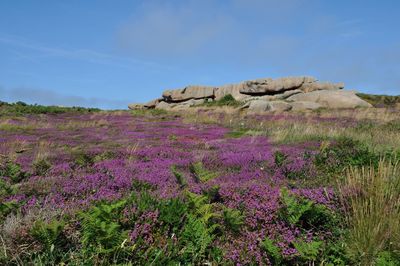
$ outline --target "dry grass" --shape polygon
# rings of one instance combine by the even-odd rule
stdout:
[[[232,128],[233,130],[244,129],[251,130],[263,135],[269,136],[273,142],[280,143],[292,143],[318,140],[332,140],[342,138],[349,138],[363,142],[369,145],[371,149],[379,151],[400,147],[400,131],[386,125],[390,122],[396,121],[400,126],[400,112],[393,109],[384,109],[372,108],[348,110],[322,110],[311,112],[304,112],[297,116],[301,118],[296,121],[295,117],[290,119],[266,119],[260,120],[247,116],[245,112],[241,112],[231,107],[224,108],[215,108],[209,109],[193,108],[184,113],[179,113],[184,116],[184,121],[190,123],[205,123],[210,124],[217,123]],[[339,123],[341,119],[346,119],[355,122],[348,125],[344,125]],[[336,119],[335,121],[329,122],[318,122],[323,119]],[[293,113],[286,113],[283,115],[297,115]]]
[[[373,265],[378,253],[384,250],[390,250],[394,252],[400,253],[400,166],[389,161],[381,160],[376,170],[374,167],[362,168],[350,168],[344,183],[339,185],[346,211],[347,222],[350,229],[347,244],[349,253],[352,257],[361,259],[361,265]]]
[[[92,128],[108,126],[109,124],[109,122],[107,120],[103,119],[96,119],[96,117],[92,117],[91,120],[87,121],[69,121],[65,123],[62,123],[57,125],[57,129],[62,130],[74,130],[84,128]]]

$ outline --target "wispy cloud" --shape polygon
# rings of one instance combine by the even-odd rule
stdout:
[[[123,57],[101,52],[96,51],[89,49],[68,49],[64,48],[47,46],[31,40],[20,37],[14,36],[0,35],[0,43],[10,46],[14,48],[13,52],[19,59],[36,60],[51,57],[58,57],[66,59],[83,61],[96,64],[100,64],[129,69],[135,69],[144,67],[158,69],[167,69],[171,68],[151,61],[133,59],[129,57]],[[28,54],[20,51],[16,51],[15,48],[21,48],[37,53],[33,54]]]
[[[115,100],[100,98],[93,97],[89,98],[78,96],[70,95],[66,95],[49,90],[23,87],[13,88],[8,89],[0,87],[0,100],[9,102],[22,101],[33,104],[51,105],[68,106],[98,107],[105,109],[123,109],[127,107],[128,102],[123,100]]]

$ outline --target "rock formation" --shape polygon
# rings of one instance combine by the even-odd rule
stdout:
[[[231,95],[237,101],[244,102],[240,109],[248,109],[249,112],[272,112],[295,111],[312,110],[320,108],[344,108],[371,107],[371,105],[357,96],[355,91],[351,91],[341,90],[345,87],[343,83],[334,83],[320,82],[312,77],[286,77],[275,79],[269,78],[245,81],[237,84],[232,84],[214,87],[210,86],[188,86],[182,89],[166,90],[162,93],[162,98],[156,99],[142,105],[132,104],[128,106],[131,109],[148,109],[181,110],[189,107],[203,104],[206,101],[218,101],[227,95]]]

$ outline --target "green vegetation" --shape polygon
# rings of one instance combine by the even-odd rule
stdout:
[[[400,94],[399,96],[381,95],[376,95],[370,94],[358,93],[357,95],[371,104],[375,107],[394,107],[398,104],[400,104]]]
[[[38,105],[36,104],[32,105],[21,102],[12,103],[0,102],[0,116],[17,116],[29,114],[57,114],[70,112],[81,113],[85,113],[98,112],[101,110],[97,108],[72,107],[48,106]]]
[[[242,105],[243,104],[239,101],[235,100],[233,96],[230,94],[224,96],[219,100],[207,102],[204,103],[203,106],[214,107],[212,106],[218,107],[225,106],[238,107]]]
[[[349,231],[347,244],[348,248],[348,253],[352,258],[359,259],[362,265],[373,265],[374,261],[378,259],[381,263],[387,255],[383,256],[383,252],[390,255],[390,258],[399,258],[400,252],[400,169],[398,164],[391,161],[380,160],[377,167],[373,165],[366,167],[351,167],[348,171],[346,178],[340,188],[346,208],[346,214]]]

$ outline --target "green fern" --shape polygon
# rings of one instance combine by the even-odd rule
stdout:
[[[187,212],[187,208],[186,204],[179,199],[175,198],[160,203],[159,208],[159,220],[170,226],[170,229],[172,229],[180,227],[181,223]]]
[[[182,257],[186,262],[189,261],[194,264],[201,264],[207,256],[208,250],[210,246],[214,239],[213,228],[208,227],[206,223],[200,219],[189,214],[188,219],[183,231],[182,236],[182,241],[184,245],[182,251]]]
[[[270,261],[273,265],[281,265],[281,264],[283,260],[283,256],[282,256],[280,248],[275,245],[273,239],[272,241],[269,237],[265,237],[264,241],[261,244],[262,249],[266,252]]]
[[[11,201],[7,202],[1,202],[0,205],[0,221],[1,221],[9,214],[14,211],[18,209],[19,205],[16,201]]]
[[[315,241],[307,242],[303,241],[293,242],[294,247],[295,247],[299,254],[301,259],[309,262],[317,260],[319,254],[321,250],[323,243],[322,241]]]
[[[9,177],[13,183],[17,183],[23,180],[26,176],[21,167],[19,164],[12,162],[7,162],[4,168],[2,169],[0,169],[0,176],[2,176]]]
[[[212,218],[218,217],[218,214],[213,211],[214,204],[209,203],[209,199],[207,196],[201,195],[200,195],[187,191],[186,194],[188,200],[189,208],[192,210],[193,214],[206,224],[210,224],[209,223]],[[214,224],[214,228],[218,227]]]
[[[175,165],[172,165],[171,167],[171,171],[175,177],[177,182],[180,186],[182,188],[186,187],[187,186],[187,182],[186,179],[182,173],[178,172],[178,170],[177,170]]]
[[[102,204],[92,207],[88,212],[80,212],[79,215],[81,217],[82,233],[82,243],[85,249],[90,252],[94,249],[96,252],[105,254],[109,253],[113,253],[121,248],[122,244],[127,237],[127,232],[122,229],[118,221],[119,216],[121,211],[126,204],[126,201],[120,201],[110,204]]]
[[[218,176],[218,173],[213,172],[206,169],[204,167],[201,161],[190,165],[190,170],[192,174],[193,174],[197,182],[203,182],[203,183],[215,178]]]
[[[223,217],[225,225],[231,230],[236,233],[239,232],[241,227],[244,223],[244,217],[241,213],[240,211],[234,209],[228,208],[224,208],[223,213]]]
[[[281,191],[281,200],[284,206],[280,211],[280,216],[285,220],[291,224],[296,225],[294,224],[300,223],[299,222],[305,213],[312,209],[313,204],[314,203],[308,200],[299,200],[295,197],[289,194],[288,190],[286,188],[282,188]]]
[[[5,196],[6,196],[17,193],[16,192],[16,187],[9,184],[4,179],[0,177],[0,197]]]
[[[44,247],[46,251],[52,253],[57,244],[61,244],[62,238],[62,234],[65,224],[63,221],[54,220],[49,223],[47,223],[41,220],[37,220],[39,221],[36,221],[31,230],[31,235],[41,243]]]

